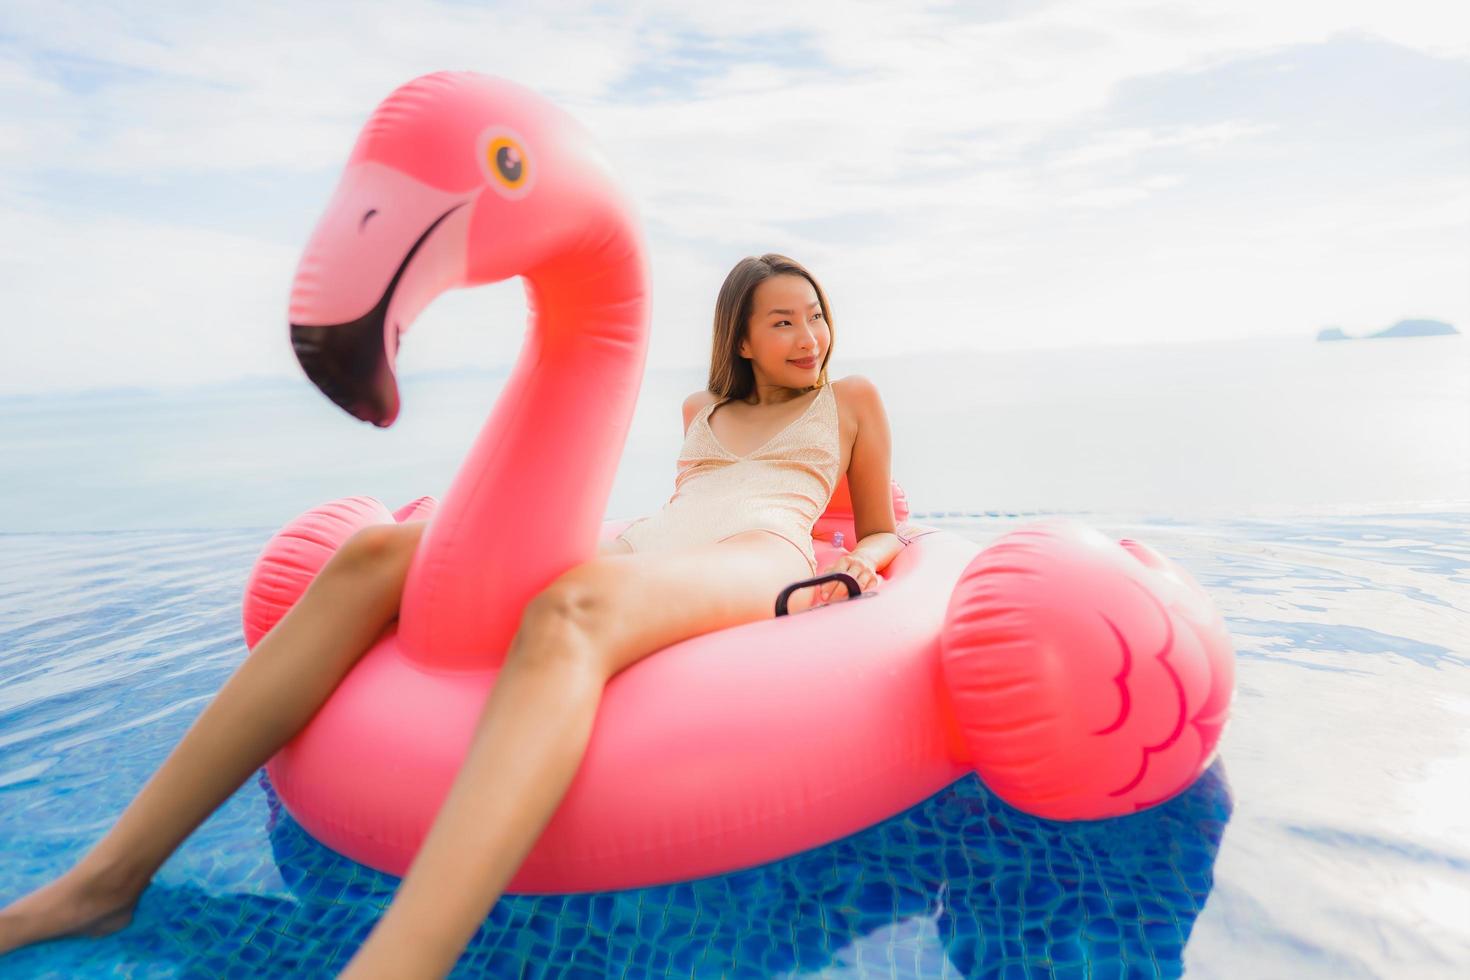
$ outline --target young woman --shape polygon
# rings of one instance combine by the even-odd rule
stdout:
[[[808,270],[782,255],[742,259],[726,278],[717,300],[709,387],[684,401],[685,438],[674,495],[657,514],[634,522],[594,558],[565,572],[529,602],[458,776],[391,904],[343,976],[442,976],[449,971],[551,818],[584,756],[603,686],[623,668],[681,639],[773,616],[775,596],[788,584],[818,574],[809,534],[843,472],[848,476],[857,533],[856,547],[820,571],[846,571],[867,591],[900,549],[890,492],[890,436],[884,409],[874,385],[858,376],[826,381],[833,336],[826,296]],[[102,935],[123,928],[156,869],[198,825],[303,726],[394,616],[424,522],[366,527],[344,543],[291,609],[258,644],[103,839],[63,876],[0,910],[0,952],[63,935]],[[847,593],[828,582],[815,597],[807,589],[790,597],[793,613]]]

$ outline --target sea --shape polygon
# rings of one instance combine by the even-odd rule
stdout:
[[[452,976],[540,977],[1429,978],[1470,976],[1470,340],[1451,336],[1322,342],[1278,338],[1183,345],[1020,351],[946,351],[862,360],[834,353],[830,375],[864,374],[878,386],[891,429],[893,477],[907,492],[912,520],[985,544],[1033,521],[1064,515],[1151,545],[1193,574],[1222,611],[1237,655],[1237,694],[1218,758],[1190,790],[1154,810],[1111,820],[1064,823],[1038,819],[1003,804],[973,774],[870,829],[773,863],[696,881],[592,895],[504,895],[472,940]],[[393,509],[426,493],[441,497],[506,378],[507,368],[406,376],[400,421],[385,431],[351,420],[302,379],[0,396],[0,906],[61,873],[101,836],[246,654],[239,610],[245,579],[266,539],[300,512],[337,497],[372,494]],[[330,976],[341,970],[390,900],[397,881],[319,846],[283,809],[262,769],[160,869],[129,927],[109,937],[50,942],[0,957],[3,977]],[[672,492],[683,398],[706,381],[697,367],[647,371],[605,517],[611,522],[653,512]]]

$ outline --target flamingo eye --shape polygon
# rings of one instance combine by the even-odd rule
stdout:
[[[492,171],[510,188],[518,187],[523,183],[526,169],[523,154],[513,140],[503,137],[493,141],[488,149],[489,161]]]
[[[492,185],[505,196],[515,198],[523,196],[528,190],[533,176],[531,164],[522,138],[502,127],[495,127],[481,135],[479,158],[482,171]]]

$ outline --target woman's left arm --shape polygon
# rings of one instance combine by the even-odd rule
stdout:
[[[875,586],[878,575],[906,545],[898,536],[892,500],[891,477],[891,440],[887,417],[876,386],[864,376],[850,376],[846,381],[856,412],[858,426],[847,472],[857,543],[851,552],[836,559],[823,573],[841,571],[853,576],[865,592]],[[827,583],[819,590],[818,601],[825,602],[834,595],[847,596],[846,589],[838,583]]]

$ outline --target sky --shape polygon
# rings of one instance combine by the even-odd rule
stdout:
[[[0,394],[110,387],[186,387],[252,377],[301,377],[287,338],[286,310],[293,271],[364,120],[395,86],[435,69],[469,69],[510,78],[555,100],[594,132],[639,209],[650,253],[653,321],[648,368],[705,368],[715,295],[739,258],[772,250],[795,257],[815,273],[831,300],[835,362],[933,351],[1188,343],[1270,337],[1311,339],[1324,326],[1364,334],[1410,316],[1445,320],[1470,333],[1470,9],[1459,3],[1261,0],[897,3],[891,0],[490,4],[425,0],[227,4],[6,2],[0,10],[0,282],[9,310]],[[513,363],[526,325],[523,285],[516,280],[443,295],[418,319],[399,354],[400,374]]]

